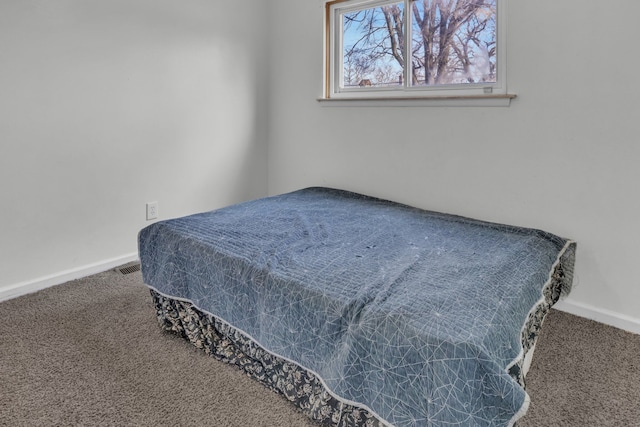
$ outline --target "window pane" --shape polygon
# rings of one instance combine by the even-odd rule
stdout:
[[[403,57],[404,43],[404,9],[403,2],[398,2],[342,14],[343,48],[342,58],[343,72],[343,87],[347,88],[370,87],[382,87],[402,85],[404,61]]]
[[[411,67],[411,85],[467,84],[472,83],[496,83],[496,0],[416,0],[411,3],[412,26]]]

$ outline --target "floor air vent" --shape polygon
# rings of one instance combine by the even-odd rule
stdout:
[[[124,275],[130,274],[135,272],[140,271],[141,268],[140,263],[136,262],[136,263],[129,264],[116,268],[116,272],[117,271]]]

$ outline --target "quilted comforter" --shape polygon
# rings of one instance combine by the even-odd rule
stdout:
[[[315,374],[330,393],[340,401],[367,409],[382,421],[394,426],[509,426],[527,411],[528,397],[523,386],[522,366],[526,351],[531,347],[547,309],[571,287],[575,242],[538,230],[508,226],[428,211],[344,191],[325,188],[310,188],[281,195],[243,203],[205,213],[154,223],[139,232],[139,247],[144,283],[162,295],[189,303],[247,335],[265,350]]]

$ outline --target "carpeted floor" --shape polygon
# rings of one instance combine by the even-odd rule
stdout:
[[[282,426],[313,427],[317,425],[298,412],[291,404],[234,368],[209,357],[177,336],[162,332],[157,324],[149,293],[138,272],[126,275],[109,271],[0,303],[0,426],[94,425],[141,426]],[[640,336],[553,310],[544,325],[528,380],[528,391],[532,400],[528,414],[518,423],[518,427],[549,426],[640,426]]]

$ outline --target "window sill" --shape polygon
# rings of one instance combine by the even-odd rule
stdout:
[[[378,97],[322,98],[316,99],[322,106],[343,107],[351,106],[364,107],[508,107],[512,99],[518,96],[514,94],[488,94],[484,95],[446,96],[418,97]]]

